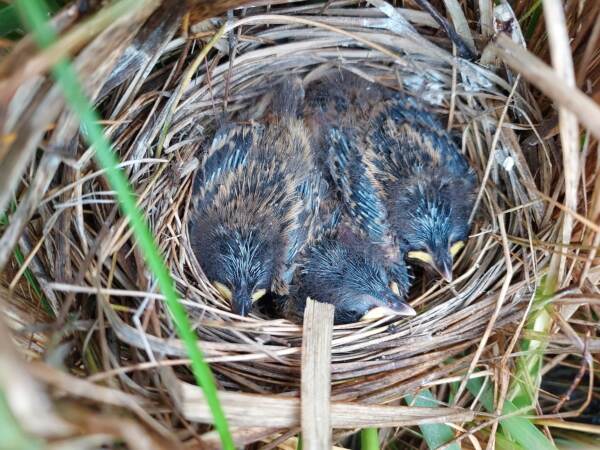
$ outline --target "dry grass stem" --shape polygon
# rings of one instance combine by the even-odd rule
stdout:
[[[333,329],[334,306],[329,304],[320,303],[308,298],[304,316],[301,373],[301,415],[303,446],[310,450],[317,450],[331,447],[331,428],[330,409],[331,387],[331,345]]]

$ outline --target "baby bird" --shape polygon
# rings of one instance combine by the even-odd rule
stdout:
[[[245,316],[250,312],[253,303],[270,290],[280,295],[286,294],[294,272],[296,258],[311,235],[319,205],[320,178],[316,172],[306,130],[298,114],[304,93],[300,80],[288,79],[279,88],[274,97],[270,116],[259,123],[235,124],[226,125],[217,132],[205,156],[195,182],[194,207],[190,225],[190,238],[195,255],[208,279],[226,300],[230,301],[233,312]]]
[[[320,145],[327,154],[327,165],[347,212],[372,240],[385,250],[389,260],[394,264],[404,255],[439,274],[448,281],[452,280],[453,259],[465,244],[470,230],[469,217],[474,204],[477,180],[475,174],[450,136],[433,115],[422,108],[414,98],[404,96],[346,72],[316,83],[307,89],[309,126],[315,136],[321,136]]]
[[[343,324],[395,315],[413,316],[417,313],[404,301],[410,285],[408,273],[404,264],[399,264],[396,268],[396,283],[390,280],[384,266],[380,249],[372,245],[362,237],[353,232],[351,226],[341,222],[341,215],[338,209],[331,213],[320,230],[321,236],[306,247],[300,259],[295,277],[291,295],[284,303],[284,316],[293,321],[301,321],[308,297],[321,302],[335,305],[334,324]]]

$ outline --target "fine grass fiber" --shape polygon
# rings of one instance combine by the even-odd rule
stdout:
[[[68,4],[50,19],[58,40],[39,51],[32,38],[2,41],[5,55],[0,63],[2,134],[0,142],[0,307],[13,339],[0,339],[0,413],[20,426],[11,438],[35,447],[41,442],[87,448],[126,446],[130,448],[221,448],[209,391],[200,392],[196,357],[191,342],[195,336],[214,374],[220,403],[235,445],[253,448],[295,448],[306,421],[301,413],[302,390],[303,328],[260,309],[246,319],[235,316],[202,274],[188,240],[192,181],[213,133],[226,116],[257,118],[273,85],[292,72],[307,84],[341,68],[421,99],[424,106],[438,114],[474,168],[481,183],[470,241],[457,259],[451,286],[418,272],[409,300],[418,316],[336,326],[331,334],[330,417],[335,448],[384,448],[459,448],[547,448],[597,444],[598,397],[594,386],[599,307],[600,186],[597,130],[590,126],[600,115],[600,3],[581,0],[563,3],[559,1],[428,1],[459,37],[459,46],[420,1],[261,1],[212,4],[145,1],[111,3],[96,12]],[[74,78],[55,84],[50,71],[66,57],[101,119],[87,116],[62,95],[77,84]],[[129,214],[142,210],[185,312],[184,319],[170,314],[175,300],[140,234],[140,223]],[[96,126],[101,124],[134,195],[125,194],[102,156]],[[178,334],[187,319],[191,333]]]

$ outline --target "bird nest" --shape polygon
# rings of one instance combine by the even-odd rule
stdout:
[[[193,179],[214,131],[226,116],[252,117],[261,113],[263,96],[282,78],[294,73],[307,84],[334,70],[348,70],[364,78],[413,95],[440,116],[476,172],[480,183],[471,237],[456,262],[452,284],[417,273],[409,300],[418,315],[335,326],[332,339],[331,400],[371,405],[393,405],[410,394],[477,373],[491,375],[504,354],[512,350],[536,291],[553,258],[546,240],[557,238],[561,225],[560,214],[546,203],[562,180],[560,153],[542,143],[531,124],[541,122],[541,108],[528,86],[496,59],[493,51],[484,51],[476,63],[464,57],[475,43],[482,50],[496,31],[485,26],[469,29],[465,16],[454,16],[462,45],[457,47],[430,14],[421,10],[394,8],[379,0],[365,7],[335,1],[328,4],[305,2],[276,2],[235,10],[234,14],[197,21],[173,7],[162,7],[148,17],[138,16],[136,26],[126,32],[118,20],[83,49],[76,61],[89,78],[86,83],[105,121],[105,127],[161,249],[221,390],[258,394],[254,406],[270,411],[260,398],[287,398],[299,395],[303,327],[259,310],[247,317],[236,316],[208,282],[194,256],[189,239]],[[66,321],[70,312],[92,326],[82,339],[82,351],[93,348],[108,371],[126,390],[170,408],[170,401],[155,388],[165,386],[174,397],[191,379],[183,343],[178,340],[165,304],[106,182],[80,132],[75,136],[71,116],[66,111],[46,137],[47,153],[38,164],[45,164],[49,154],[65,163],[54,178],[22,242],[34,249],[31,263],[54,310]],[[511,38],[520,45],[517,22],[505,15],[489,25],[513,32]],[[193,400],[201,410],[201,399],[178,399],[186,417],[195,417]],[[61,134],[74,137],[64,148]],[[232,424],[260,425],[258,419]]]

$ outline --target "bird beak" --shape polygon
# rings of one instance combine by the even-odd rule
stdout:
[[[416,316],[416,311],[407,303],[403,301],[399,302],[394,310],[396,314],[396,315],[405,316]]]
[[[396,316],[416,316],[416,311],[405,302],[398,303],[398,308],[393,309],[385,306],[377,306],[371,309],[366,313],[363,316],[360,320],[363,321],[367,321],[380,319],[385,317]]]
[[[397,294],[394,293],[392,288],[390,290],[381,294],[382,296],[379,305],[375,306],[365,313],[361,319],[361,321],[378,319],[391,316],[416,316],[416,311]]]
[[[253,303],[251,297],[246,287],[242,286],[234,292],[232,303],[232,311],[237,314],[241,316],[247,316],[252,308]]]
[[[453,259],[449,253],[444,255],[441,255],[433,261],[433,267],[441,276],[446,282],[451,283],[453,279],[452,267]]]
[[[395,315],[406,316],[415,316],[416,312],[408,303],[404,301],[404,296],[400,294],[399,289],[397,283],[394,282],[391,289],[392,293],[388,292],[387,299],[391,309],[394,311]]]

